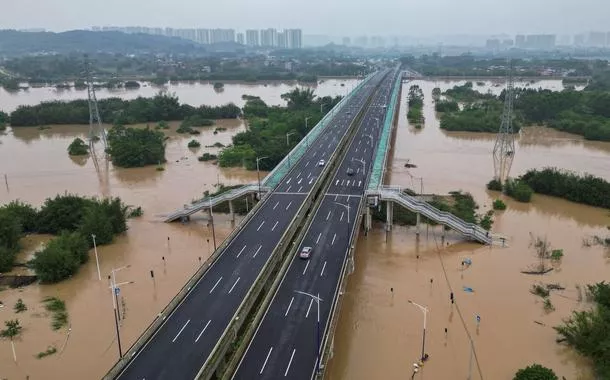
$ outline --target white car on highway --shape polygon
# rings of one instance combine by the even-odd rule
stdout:
[[[321,159],[323,160],[319,160],[318,162],[318,166],[321,167],[325,166],[325,160]]]

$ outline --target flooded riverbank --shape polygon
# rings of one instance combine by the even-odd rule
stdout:
[[[586,307],[575,300],[575,286],[607,279],[610,257],[601,248],[581,248],[582,236],[603,233],[610,222],[607,211],[538,195],[530,205],[507,200],[508,210],[496,214],[494,230],[509,237],[509,249],[489,248],[463,243],[445,247],[441,257],[457,302],[452,315],[447,284],[434,241],[440,230],[425,230],[417,246],[413,229],[396,227],[385,243],[385,234],[378,228],[357,243],[356,271],[350,279],[335,341],[335,355],[328,369],[328,379],[405,378],[421,350],[421,312],[407,303],[408,299],[430,306],[427,352],[431,355],[421,378],[448,379],[466,377],[469,357],[468,339],[460,320],[460,312],[474,340],[481,369],[486,379],[511,379],[516,369],[535,361],[553,368],[566,378],[590,380],[588,365],[571,351],[555,343],[553,327],[575,307]],[[90,158],[72,160],[65,149],[74,138],[86,136],[88,126],[55,126],[47,130],[20,128],[0,133],[0,176],[7,172],[8,188],[0,182],[0,204],[19,199],[39,206],[46,198],[66,191],[90,196],[113,195],[144,209],[144,217],[129,220],[129,232],[111,245],[98,248],[103,281],[98,281],[94,257],[73,278],[59,284],[0,291],[0,298],[6,306],[0,310],[0,321],[18,318],[25,329],[15,344],[18,361],[14,364],[10,344],[0,340],[0,379],[79,379],[100,378],[118,358],[110,294],[106,277],[112,268],[131,265],[118,273],[118,282],[135,281],[121,288],[126,313],[121,328],[121,342],[125,351],[193,273],[200,260],[205,260],[213,248],[212,229],[202,214],[186,225],[161,223],[157,215],[172,211],[220,184],[255,183],[257,172],[219,168],[211,162],[197,162],[196,157],[216,149],[204,147],[217,142],[228,144],[232,135],[246,128],[238,119],[217,123],[228,130],[214,135],[214,127],[201,129],[201,136],[179,135],[168,131],[165,171],[155,171],[155,167],[120,169],[111,167],[98,175]],[[425,192],[470,191],[485,211],[496,196],[483,187],[493,174],[491,155],[493,136],[441,132],[434,118],[430,92],[437,84],[421,81],[425,96],[426,126],[420,131],[406,125],[405,109],[401,109],[395,147],[386,182],[418,189],[422,177]],[[513,174],[519,174],[531,167],[554,165],[610,178],[610,144],[586,142],[574,136],[543,129],[525,130],[518,141]],[[523,275],[519,271],[536,261],[528,232],[547,237],[554,247],[565,249],[560,268],[543,277],[543,282],[558,282],[567,287],[565,293],[550,295],[557,311],[545,315],[541,301],[527,291],[540,278]],[[51,321],[40,301],[46,296],[58,296],[66,302],[72,330],[51,331]],[[227,216],[215,216],[216,237],[219,243],[233,228]],[[15,314],[11,308],[19,297],[29,307],[26,313]],[[54,344],[59,352],[41,360],[33,356]],[[473,265],[463,273],[459,264],[464,256],[473,259]],[[203,144],[197,151],[187,148],[187,142],[194,138]],[[279,87],[267,96],[278,99],[287,90]],[[36,247],[45,237],[31,237],[27,247]],[[482,320],[477,336],[474,315],[481,314]],[[403,166],[408,160],[419,167],[408,170]],[[473,287],[474,293],[463,292],[462,286]],[[444,327],[448,328],[447,347],[444,338]],[[438,84],[449,88],[459,82]],[[27,251],[17,261],[27,260]]]
[[[166,91],[179,97],[180,102],[194,106],[206,105],[213,106],[223,105],[232,102],[241,107],[246,103],[242,98],[243,94],[257,96],[270,105],[281,105],[286,103],[281,99],[281,94],[288,92],[297,87],[314,89],[316,95],[321,97],[328,96],[344,95],[359,83],[361,79],[351,78],[344,78],[336,79],[328,78],[316,84],[304,84],[293,81],[276,81],[249,83],[230,81],[225,81],[223,89],[214,89],[214,84],[210,82],[180,82],[159,86],[146,83],[138,89],[119,88],[115,89],[96,89],[97,100],[113,97],[129,100],[139,97],[152,97],[160,91]],[[7,112],[12,112],[20,105],[35,105],[44,101],[67,101],[79,99],[87,99],[87,90],[59,89],[52,87],[34,87],[16,92],[9,92],[0,86],[0,110]]]
[[[509,248],[483,247],[472,243],[441,244],[439,228],[425,229],[418,243],[413,228],[397,227],[386,237],[381,228],[359,239],[356,255],[356,271],[349,280],[334,345],[334,357],[329,364],[327,379],[403,378],[412,374],[412,365],[421,355],[423,314],[407,300],[429,307],[426,351],[431,357],[416,379],[450,379],[467,378],[470,358],[469,336],[473,339],[477,361],[473,361],[473,379],[511,379],[517,370],[535,362],[554,369],[561,378],[589,380],[593,378],[589,363],[571,350],[555,342],[556,334],[552,327],[557,325],[575,309],[587,308],[586,302],[578,302],[577,286],[607,280],[610,269],[610,253],[600,247],[583,248],[582,239],[592,235],[606,236],[610,218],[608,211],[536,194],[531,204],[522,204],[485,189],[485,184],[493,175],[492,150],[495,136],[466,133],[448,133],[440,130],[431,99],[431,88],[440,87],[444,90],[465,82],[412,81],[403,87],[400,115],[392,159],[385,182],[418,190],[423,180],[424,193],[443,193],[458,189],[472,193],[484,212],[498,196],[507,203],[507,210],[495,213],[494,231],[509,237]],[[610,144],[584,141],[579,137],[541,128],[526,128],[518,139],[512,175],[516,176],[531,168],[553,166],[590,173],[610,180]],[[538,262],[530,241],[537,236],[546,237],[554,248],[564,249],[565,255],[558,267],[545,276],[528,276],[520,272]],[[405,96],[411,84],[418,84],[424,91],[425,126],[420,131],[410,126],[406,119]],[[566,287],[564,291],[550,294],[556,311],[545,312],[540,298],[529,293],[530,287],[537,282],[558,283]],[[469,257],[474,264],[462,271],[461,261]],[[403,167],[407,161],[418,166],[414,170]],[[456,304],[451,306],[450,292],[455,294]],[[476,315],[482,318],[477,330]],[[472,293],[464,291],[464,287],[474,289]]]

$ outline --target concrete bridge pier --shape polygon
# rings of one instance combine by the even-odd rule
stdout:
[[[372,227],[372,219],[370,207],[365,207],[365,216],[364,220],[365,226],[365,235],[369,233],[367,232],[370,231]]]
[[[420,233],[420,229],[421,215],[422,214],[418,213],[416,215],[416,236],[419,237]]]
[[[391,231],[393,222],[393,207],[394,205],[392,201],[386,201],[386,231]]]
[[[230,220],[233,224],[235,221],[235,217],[233,201],[231,200],[229,200],[229,206],[230,216]]]

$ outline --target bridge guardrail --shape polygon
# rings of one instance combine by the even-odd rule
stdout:
[[[328,160],[328,164],[323,169],[297,213],[295,217],[280,239],[279,243],[273,251],[240,305],[220,338],[195,378],[205,380],[210,379],[217,369],[219,365],[232,343],[237,337],[238,332],[241,327],[264,286],[269,280],[269,276],[273,271],[273,267],[283,256],[277,253],[289,247],[288,243],[292,240],[297,229],[301,226],[309,208],[310,208],[321,185],[325,183],[329,171],[333,169],[338,154],[342,154],[347,139],[351,138],[353,126],[355,123],[356,117],[337,145],[342,148],[335,150]]]
[[[163,323],[167,317],[171,315],[177,307],[188,294],[192,288],[207,271],[224,251],[226,247],[232,240],[250,221],[266,201],[266,197],[261,200],[252,209],[223,241],[221,244],[212,254],[189,279],[176,295],[171,299],[166,307],[158,314],[135,342],[130,347],[125,353],[106,374],[103,379],[108,380],[115,379],[131,361],[132,359],[149,340]]]
[[[370,74],[361,82],[345,97],[330,110],[311,130],[288,154],[263,180],[264,185],[268,187],[274,188],[291,168],[290,162],[295,162],[301,158],[308,148],[308,141],[315,139],[330,122],[334,116],[354,94],[358,92],[377,72],[375,72]]]

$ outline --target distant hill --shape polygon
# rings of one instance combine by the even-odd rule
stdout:
[[[204,54],[207,50],[202,46],[190,41],[179,38],[144,34],[127,34],[119,32],[97,32],[78,30],[59,33],[45,32],[22,32],[11,30],[0,30],[0,56],[12,56],[39,53],[65,53],[80,52],[84,53],[103,52],[129,54],[152,53],[177,54]]]

